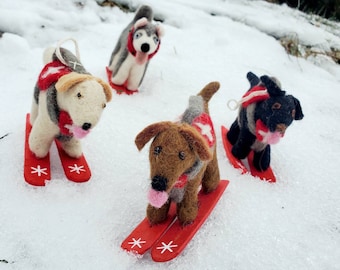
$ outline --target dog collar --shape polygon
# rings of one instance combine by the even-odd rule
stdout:
[[[132,27],[129,32],[127,43],[127,48],[130,53],[135,57],[137,52],[133,45],[133,36],[135,31],[134,27]],[[160,45],[160,38],[159,41],[158,45],[154,53],[148,55],[148,60],[149,60],[158,52]]]
[[[255,131],[256,135],[256,139],[263,143],[268,144],[274,144],[278,142],[283,136],[284,135],[280,133],[276,131],[277,132],[270,132],[269,128],[259,119],[256,122],[256,126]]]
[[[58,60],[49,63],[45,65],[40,74],[38,78],[38,80],[37,84],[40,90],[47,90],[52,84],[57,82],[59,79],[61,77],[72,72],[72,70],[67,66],[62,63]]]
[[[61,112],[60,110],[58,125],[59,126],[61,135],[72,136],[74,135],[70,132],[68,126],[70,126],[74,123],[73,122],[70,116],[67,112],[62,110]]]
[[[187,174],[183,174],[178,178],[177,182],[176,182],[174,187],[177,188],[182,188],[187,184],[188,180],[188,176]]]

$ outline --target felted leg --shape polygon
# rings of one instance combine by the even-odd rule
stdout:
[[[79,158],[82,154],[82,149],[80,141],[77,139],[74,138],[74,137],[69,140],[70,141],[65,141],[61,143],[62,145],[63,150],[71,157],[75,158]]]
[[[229,142],[233,145],[235,144],[239,136],[240,132],[240,128],[238,124],[238,122],[236,119],[231,126],[227,134],[227,138]]]
[[[177,216],[180,222],[183,226],[191,224],[195,219],[197,215],[198,211],[198,198],[197,193],[200,182],[199,180],[202,176],[201,172],[196,178],[197,179],[192,179],[187,185],[183,199],[181,202],[177,204]]]
[[[256,137],[247,130],[241,130],[240,134],[237,141],[233,146],[231,151],[234,156],[239,159],[242,159],[246,158],[249,154],[251,150],[251,146],[254,142],[256,138]]]
[[[263,171],[267,170],[270,165],[270,145],[267,145],[265,149],[262,151],[258,152],[254,152],[253,164],[255,168],[259,171]]]
[[[161,208],[156,208],[148,204],[147,209],[147,217],[150,223],[150,224],[154,225],[162,222],[166,220],[170,206],[170,201],[166,202]]]
[[[202,180],[202,188],[205,193],[207,193],[211,192],[216,189],[220,181],[220,176],[217,158],[216,152],[215,150],[213,158],[208,164],[204,173]]]
[[[44,125],[43,120],[39,116],[35,121],[32,128],[31,132],[29,136],[29,147],[32,152],[39,158],[44,158],[48,153],[54,138],[55,134],[53,127],[46,125]]]

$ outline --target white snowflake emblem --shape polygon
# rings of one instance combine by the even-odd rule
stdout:
[[[31,170],[32,168],[31,174],[35,174],[36,173],[39,177],[43,175],[41,174],[47,175],[47,168],[41,168],[39,164],[37,167],[31,167]]]
[[[76,164],[72,165],[74,166],[68,166],[68,167],[70,170],[70,172],[77,172],[75,173],[80,174],[81,172],[85,172],[87,170],[85,170],[83,165],[79,166]]]
[[[177,247],[179,246],[175,244],[173,244],[173,241],[171,241],[167,244],[163,242],[162,241],[162,246],[157,247],[156,249],[162,250],[161,253],[162,255],[165,251],[169,250],[168,251],[172,253],[173,252],[172,248]]]
[[[131,242],[128,242],[128,244],[132,245],[131,248],[134,248],[136,246],[139,248],[141,248],[141,245],[146,243],[146,241],[145,241],[140,238],[137,239],[137,240],[134,238],[133,237]]]
[[[197,123],[195,124],[200,128],[201,132],[202,135],[207,137],[210,142],[214,141],[213,140],[212,128],[211,127],[209,124]]]

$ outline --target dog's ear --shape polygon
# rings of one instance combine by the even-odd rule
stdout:
[[[66,91],[77,84],[86,80],[96,80],[103,88],[104,93],[106,97],[107,102],[111,101],[112,95],[112,91],[110,86],[102,80],[93,76],[89,74],[80,74],[75,72],[71,72],[71,73],[65,75],[61,77],[55,85],[57,91],[60,92],[64,92]]]
[[[148,21],[146,17],[143,17],[141,18],[135,22],[134,27],[135,30],[139,28],[143,27],[148,24]]]
[[[292,96],[291,96],[294,102],[295,106],[295,111],[293,116],[294,120],[299,120],[303,119],[304,115],[302,111],[302,108],[298,99]]]
[[[182,124],[184,125],[180,128],[180,133],[187,141],[193,148],[194,150],[198,155],[200,159],[200,160],[205,161],[211,160],[213,157],[212,153],[206,141],[196,129],[191,128],[191,126],[186,124]]]
[[[166,130],[172,126],[173,124],[172,122],[168,121],[163,121],[165,122],[160,122],[152,124],[143,129],[136,137],[135,139],[135,143],[138,149],[139,150],[140,150],[154,137],[161,132]]]
[[[272,79],[269,76],[265,75],[260,77],[261,82],[264,84],[267,89],[267,93],[268,92],[270,96],[283,96],[285,95],[285,91],[281,90],[280,86]]]
[[[260,83],[260,79],[253,73],[249,71],[246,76],[247,76],[247,78],[250,84],[250,88],[251,88],[259,84]]]
[[[162,38],[164,35],[164,27],[163,29],[162,25],[158,24],[156,26],[156,31],[159,38]]]
[[[55,85],[57,91],[60,92],[64,92],[66,91],[77,84],[88,79],[92,79],[93,78],[91,75],[87,74],[80,74],[75,72],[71,72],[61,77]]]
[[[103,90],[105,94],[107,102],[111,101],[112,97],[112,90],[110,86],[105,82],[102,79],[98,78],[93,78],[96,79],[98,83],[100,83],[103,88]]]

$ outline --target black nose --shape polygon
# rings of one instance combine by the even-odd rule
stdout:
[[[147,53],[150,49],[150,45],[146,43],[143,43],[141,46],[141,51],[145,53]]]
[[[165,191],[166,189],[167,184],[168,180],[168,179],[162,176],[157,175],[152,178],[152,182],[151,184],[153,189],[159,191]]]
[[[91,127],[91,123],[85,123],[82,125],[82,129],[85,130],[89,130]]]

